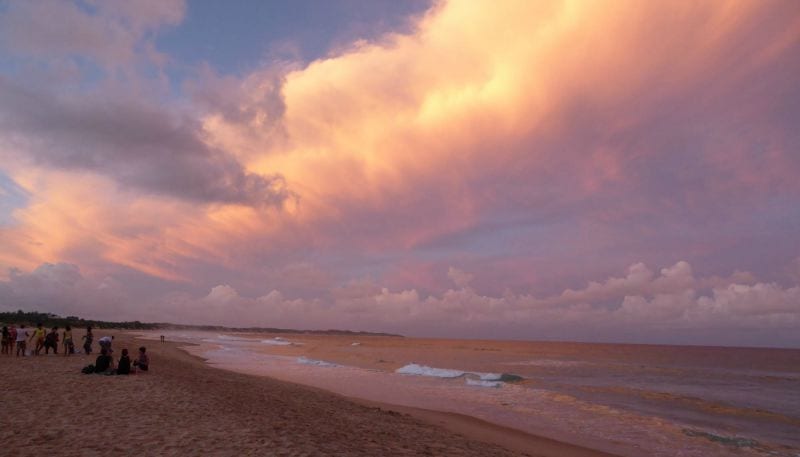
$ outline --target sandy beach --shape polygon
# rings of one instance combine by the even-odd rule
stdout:
[[[266,378],[234,373],[207,366],[201,359],[189,355],[172,343],[143,342],[118,333],[114,345],[117,356],[123,347],[133,352],[144,343],[151,355],[153,369],[150,373],[125,376],[82,375],[79,369],[95,359],[85,356],[0,357],[0,365],[5,381],[0,397],[3,413],[0,417],[0,452],[9,456],[22,450],[29,454],[66,455],[136,454],[145,455],[395,455],[500,456],[518,455],[583,457],[610,455],[604,453],[522,433],[462,416],[356,401],[316,389]]]

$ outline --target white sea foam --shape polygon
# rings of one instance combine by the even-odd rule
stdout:
[[[502,374],[498,373],[473,373],[479,375],[480,379],[480,380],[487,381],[498,381],[502,379]]]
[[[288,346],[293,344],[293,343],[289,341],[279,337],[274,337],[276,338],[270,339],[261,340],[261,343],[264,344],[282,346]]]
[[[412,363],[395,370],[396,373],[421,376],[447,378],[455,378],[460,377],[466,374],[466,372],[457,370],[438,368],[415,364],[416,363]]]
[[[232,336],[219,334],[216,337],[217,340],[225,341],[229,341],[244,342],[253,341],[250,339],[236,336]]]
[[[520,376],[509,374],[466,371],[432,367],[412,363],[398,369],[394,372],[403,374],[430,377],[447,378],[453,379],[454,378],[465,377],[467,385],[486,387],[499,387],[508,382],[513,382],[522,380]]]
[[[501,387],[505,383],[499,381],[476,380],[468,378],[466,380],[466,384],[470,386],[484,387],[497,388]]]
[[[299,357],[295,360],[300,364],[317,366],[324,367],[337,367],[341,365],[333,363],[320,360],[313,359],[309,359],[305,357]]]
[[[351,346],[359,346],[362,344],[359,342],[355,342],[351,343]]]

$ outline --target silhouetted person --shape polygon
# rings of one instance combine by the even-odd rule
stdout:
[[[139,368],[139,370],[144,371],[149,371],[149,357],[146,353],[146,349],[144,346],[139,348],[139,355],[138,359],[134,362],[134,366]]]
[[[91,326],[87,326],[86,331],[86,333],[83,338],[84,340],[84,344],[83,346],[85,354],[91,354],[92,352],[92,345],[93,339],[92,328]]]
[[[126,375],[130,374],[131,364],[131,360],[128,354],[128,349],[122,349],[121,356],[118,363],[116,373],[119,375]]]
[[[58,327],[53,327],[50,332],[46,336],[44,345],[46,354],[49,354],[50,349],[52,349],[54,354],[58,354],[58,343],[59,339],[58,332]]]
[[[110,371],[113,367],[113,360],[111,356],[107,352],[105,349],[101,349],[100,355],[96,359],[94,373],[103,374]]]

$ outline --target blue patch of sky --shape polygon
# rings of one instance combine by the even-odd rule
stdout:
[[[28,193],[8,176],[0,170],[0,226],[5,225],[9,225],[13,223],[13,218],[12,214],[15,209],[26,206],[28,199]]]
[[[563,241],[565,237],[575,236],[575,225],[559,221],[544,221],[532,216],[525,218],[513,218],[502,221],[489,222],[455,233],[448,233],[425,242],[410,249],[387,250],[355,256],[351,250],[333,251],[328,259],[319,259],[316,263],[326,268],[347,272],[344,276],[348,279],[363,277],[380,277],[383,273],[392,269],[405,259],[410,258],[415,261],[438,262],[464,257],[485,259],[502,258],[510,254],[541,257],[556,256],[561,253],[566,245]]]
[[[0,75],[10,77],[18,73],[19,71],[21,62],[17,59],[12,58],[8,55],[4,55],[4,52],[0,48]]]
[[[576,236],[577,227],[570,221],[546,219],[535,215],[524,215],[517,217],[506,217],[484,222],[474,227],[455,234],[451,233],[431,240],[417,247],[417,254],[431,260],[461,252],[468,252],[473,255],[490,257],[511,254],[522,254],[542,256],[562,251],[563,246],[562,241],[571,236]]]
[[[800,207],[795,196],[787,194],[773,197],[759,201],[758,205],[734,209],[746,215],[721,224],[716,224],[713,231],[701,233],[710,244],[716,238],[729,241],[722,243],[714,243],[714,248],[703,256],[691,261],[694,271],[699,275],[719,274],[726,275],[736,270],[749,271],[755,273],[758,279],[764,281],[777,281],[787,285],[797,285],[797,278],[788,278],[786,273],[789,265],[800,256],[800,239],[797,235],[800,231]]]
[[[422,14],[431,6],[431,0],[335,0],[244,0],[229,2],[213,0],[190,0],[185,18],[180,25],[160,32],[156,39],[156,48],[170,56],[173,61],[168,70],[172,82],[188,79],[199,65],[206,63],[222,74],[242,75],[269,63],[271,59],[291,58],[307,62],[323,57],[337,47],[358,39],[372,40],[387,32],[406,32],[413,25],[409,18]],[[295,55],[281,55],[281,49],[292,48]]]
[[[68,61],[74,64],[78,75],[74,80],[59,80],[49,84],[48,76],[52,71],[53,61],[47,57],[35,56],[16,56],[0,54],[0,76],[6,77],[22,86],[30,87],[39,85],[40,90],[45,90],[58,94],[71,95],[77,93],[89,93],[93,91],[109,78],[108,72],[91,59],[78,55],[70,56]]]

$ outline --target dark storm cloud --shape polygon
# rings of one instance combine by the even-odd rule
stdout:
[[[202,131],[198,122],[186,116],[177,115],[155,104],[112,93],[96,93],[86,96],[62,97],[50,92],[25,87],[6,78],[0,77],[0,132],[11,144],[12,154],[22,156],[42,165],[61,169],[89,171],[110,177],[124,187],[177,198],[207,203],[228,203],[258,206],[280,205],[290,194],[281,175],[262,175],[250,173],[232,156],[224,151],[210,147],[202,141]]]

